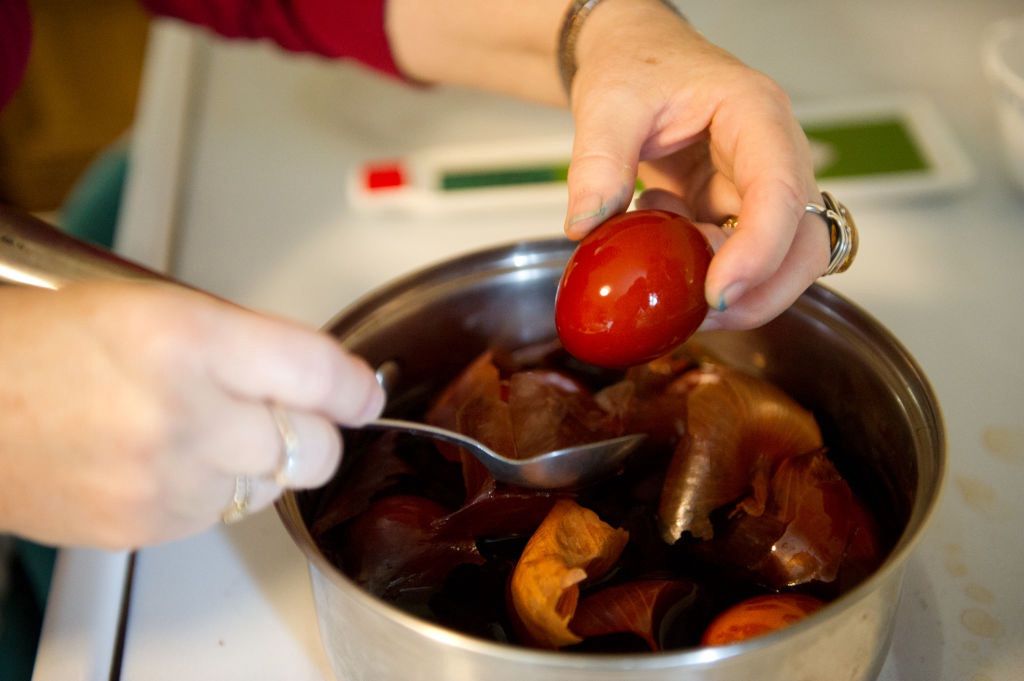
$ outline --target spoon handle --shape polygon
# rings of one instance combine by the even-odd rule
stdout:
[[[493,458],[502,458],[478,441],[453,431],[417,422],[388,418],[379,418],[363,425],[362,428],[380,430],[391,430],[425,436],[467,448]]]

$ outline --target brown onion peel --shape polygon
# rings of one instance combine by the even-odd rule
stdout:
[[[468,538],[486,538],[530,535],[535,530],[547,515],[556,501],[565,495],[559,493],[501,485],[493,484],[487,486],[478,494],[451,513],[432,522],[439,539]]]
[[[432,404],[425,417],[427,424],[460,432],[475,438],[502,455],[511,456],[514,451],[511,422],[502,398],[503,389],[499,370],[494,364],[492,352],[488,351],[481,354],[450,382]],[[466,498],[473,498],[484,490],[493,480],[486,468],[473,456],[453,444],[434,442],[436,447],[447,460],[461,462]]]
[[[686,531],[698,538],[707,539],[714,535],[710,514],[716,509],[737,501],[751,488],[755,475],[783,458],[822,447],[822,436],[813,415],[776,387],[763,380],[726,367],[711,365],[689,372],[678,379],[686,389],[687,433],[676,449],[669,465],[659,505],[659,523],[663,539],[669,543],[676,543]]]
[[[426,498],[413,495],[393,495],[378,500],[346,527],[346,550],[343,557],[348,574],[370,591],[384,598],[393,597],[404,590],[439,585],[453,567],[465,563],[482,564],[484,560],[472,538],[439,539],[434,524],[447,513],[442,506]]]
[[[404,477],[413,475],[413,469],[396,454],[396,433],[389,433],[376,437],[362,456],[356,458],[343,479],[336,493],[327,497],[326,504],[319,510],[311,527],[312,534],[319,540],[325,535],[366,510],[375,496],[392,486]]]
[[[653,455],[642,464],[653,473],[641,493],[648,511],[661,486],[659,531],[669,545],[685,531],[705,540],[682,548],[703,563],[772,590],[813,581],[830,582],[840,593],[876,569],[882,550],[878,526],[827,458],[814,417],[769,383],[720,365],[697,366],[685,353],[680,351],[627,371],[619,380],[593,395],[568,369],[514,367],[484,352],[445,388],[428,413],[427,422],[465,432],[512,456],[560,444],[576,444],[594,433],[647,432]],[[464,498],[428,487],[423,493],[445,505],[405,492],[423,464],[414,457],[407,464],[384,439],[358,461],[369,462],[366,470],[353,469],[338,491],[352,496],[342,503],[325,504],[317,513],[318,543],[328,531],[343,547],[332,553],[351,577],[387,600],[438,588],[459,563],[485,564],[475,540],[532,536],[505,585],[505,615],[518,643],[545,648],[560,648],[605,635],[633,634],[655,651],[666,611],[676,612],[698,588],[671,570],[642,573],[661,577],[618,583],[631,568],[626,560],[620,573],[603,578],[617,563],[630,536],[575,501],[576,493],[543,493],[497,484],[485,470],[473,470],[474,458],[441,449],[446,459],[463,462]],[[678,551],[626,518],[622,524],[636,530],[631,555]],[[598,503],[606,517],[622,517]],[[663,480],[661,473],[670,454],[673,460]]]
[[[845,586],[856,582],[876,567],[880,556],[878,530],[876,524],[822,449],[784,459],[778,466],[767,485],[765,509],[760,515],[747,514],[741,501],[713,539],[702,543],[698,550],[707,561],[729,568],[741,568],[764,587],[781,589],[811,582],[829,583],[843,577]]]
[[[583,639],[617,633],[630,633],[642,638],[650,650],[655,651],[660,649],[657,632],[666,611],[682,598],[693,594],[695,588],[693,584],[682,580],[637,580],[605,588],[582,599],[570,624],[571,630]]]
[[[595,401],[593,397],[582,385],[562,372],[546,370],[514,372],[508,379],[508,407],[512,424],[517,458],[523,459],[585,442],[610,438],[622,434],[613,427],[613,420]]]
[[[852,530],[851,513],[854,502],[852,491],[822,450],[817,451],[789,458],[780,463],[771,483],[772,514],[787,525],[785,531],[773,544],[763,561],[763,571],[773,584],[790,586],[814,581],[833,582],[838,574]]]
[[[554,649],[577,643],[583,640],[568,627],[577,609],[581,581],[598,578],[607,572],[618,559],[628,540],[628,532],[607,525],[593,512],[570,500],[559,500],[528,542],[515,567],[510,584],[511,600],[517,616],[531,644]]]
[[[480,355],[447,384],[439,396],[434,399],[425,417],[426,424],[455,430],[457,423],[457,414],[466,403],[478,399],[496,399],[500,397],[500,378],[498,370],[494,364],[492,352],[485,352]],[[460,449],[454,445],[440,442],[436,444],[440,452],[450,461],[460,461]]]
[[[611,438],[622,434],[617,420],[600,406],[588,390],[566,373],[543,369],[513,372],[509,377],[503,377],[492,352],[484,352],[448,385],[426,414],[426,423],[460,432],[478,440],[506,458],[522,459],[585,442]],[[471,499],[493,487],[493,478],[475,457],[451,444],[439,444],[440,451],[448,460],[461,461],[467,499]]]

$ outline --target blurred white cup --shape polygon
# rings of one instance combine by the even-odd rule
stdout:
[[[985,70],[993,88],[996,112],[1002,137],[1003,147],[1009,173],[1024,192],[1024,16],[1018,18],[999,21],[990,28],[983,47],[983,55]]]

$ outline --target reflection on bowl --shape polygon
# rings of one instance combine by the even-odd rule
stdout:
[[[885,509],[884,523],[897,529],[894,550],[875,574],[829,606],[788,629],[736,645],[658,653],[591,654],[538,651],[477,639],[428,623],[368,594],[332,566],[313,541],[307,524],[324,490],[284,496],[278,506],[284,523],[309,559],[323,643],[340,679],[352,680],[462,679],[521,679],[524,675],[543,680],[639,679],[643,681],[743,678],[873,679],[887,651],[906,556],[916,541],[937,496],[944,465],[944,437],[936,400],[914,360],[877,322],[834,293],[816,285],[772,324],[750,332],[713,332],[697,338],[720,362],[768,379],[815,412],[834,459],[843,472],[870,471],[851,481],[874,509]],[[392,284],[343,312],[328,328],[350,348],[375,364],[394,359],[401,366],[402,385],[391,401],[395,410],[424,403],[486,348],[516,349],[553,337],[553,294],[572,245],[564,241],[539,241],[486,251],[441,264]]]

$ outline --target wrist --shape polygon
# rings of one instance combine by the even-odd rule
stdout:
[[[469,2],[456,3],[449,0],[388,0],[386,17],[388,38],[397,64],[404,77],[417,81],[477,88],[552,104],[560,103],[563,98],[554,67],[557,28],[569,0],[517,0],[511,3]]]
[[[563,40],[559,45],[568,52],[559,55],[560,64],[567,65],[562,68],[564,85],[569,92],[575,70],[583,64],[599,61],[604,55],[640,57],[649,64],[659,63],[659,52],[680,47],[681,38],[688,36],[700,37],[670,0],[601,0],[597,2],[584,3],[580,0],[570,4],[563,27],[563,34],[570,29],[575,30],[570,41]],[[575,20],[575,26],[567,25],[575,8],[583,4],[590,6],[585,8],[585,15]]]

